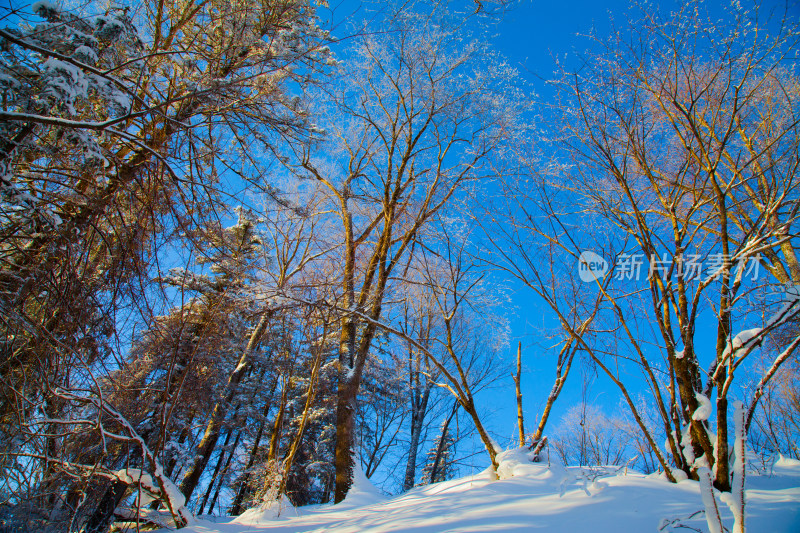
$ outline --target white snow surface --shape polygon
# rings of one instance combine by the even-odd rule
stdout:
[[[393,498],[381,497],[376,489],[358,471],[354,491],[342,504],[304,507],[283,512],[279,518],[249,516],[247,520],[218,517],[214,522],[201,520],[181,531],[188,533],[254,533],[327,532],[344,533],[401,531],[418,533],[512,531],[568,532],[589,531],[593,533],[658,532],[661,524],[676,521],[701,531],[707,531],[706,519],[701,512],[691,519],[684,518],[703,509],[698,482],[686,481],[674,484],[657,474],[645,475],[621,469],[596,469],[610,474],[587,487],[580,468],[524,462],[524,452],[520,451],[501,456],[499,472],[504,479],[490,482],[485,472],[476,475],[416,488]],[[747,475],[747,530],[754,532],[787,533],[800,531],[800,461],[782,458],[775,463],[771,476]],[[733,517],[726,505],[720,505],[724,527],[731,529]],[[672,525],[662,530],[679,532],[692,530]]]

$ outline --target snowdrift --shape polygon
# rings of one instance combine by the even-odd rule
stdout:
[[[379,532],[400,531],[416,533],[514,531],[618,533],[663,532],[707,531],[698,482],[688,481],[672,484],[659,475],[645,475],[618,467],[582,468],[528,462],[524,450],[513,450],[500,455],[499,481],[490,481],[489,472],[417,488],[396,497],[383,498],[361,473],[355,484],[356,490],[343,504],[289,510],[273,520],[268,513],[243,521],[241,517],[224,524],[200,521],[183,531],[197,533]],[[748,473],[747,482],[746,530],[755,533],[795,533],[800,530],[800,461],[780,459],[769,474]],[[725,526],[729,529],[734,521],[725,505],[720,505]]]

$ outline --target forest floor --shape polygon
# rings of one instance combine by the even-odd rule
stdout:
[[[314,506],[295,509],[285,504],[282,509],[251,510],[240,516],[203,519],[183,530],[187,533],[333,532],[340,533],[402,531],[415,533],[509,531],[620,533],[708,531],[698,483],[691,481],[670,483],[657,474],[645,475],[620,468],[609,467],[598,469],[553,466],[516,460],[513,453],[500,466],[501,481],[490,481],[489,472],[416,488],[395,497],[383,497],[361,474],[345,501],[338,505]],[[800,531],[800,461],[780,458],[767,474],[748,473],[746,480],[746,531],[754,533],[795,533]],[[732,530],[733,515],[716,493],[725,528]]]

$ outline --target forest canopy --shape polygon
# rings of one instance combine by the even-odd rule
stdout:
[[[622,464],[675,481],[691,479],[740,496],[744,482],[734,465],[746,451],[766,466],[778,453],[800,459],[798,212],[800,208],[800,83],[797,70],[798,15],[736,3],[720,8],[689,0],[670,10],[638,3],[608,33],[583,36],[582,52],[554,62],[545,84],[505,56],[494,34],[517,7],[514,2],[405,2],[355,5],[343,23],[323,0],[162,0],[77,4],[42,0],[0,11],[0,523],[15,530],[107,532],[118,522],[181,528],[205,514],[231,514],[285,499],[298,506],[342,501],[362,476],[392,495],[485,466],[502,478],[497,456],[507,447],[525,447],[534,459],[585,465]],[[594,379],[607,382],[612,403],[599,406],[586,392]],[[535,340],[521,337],[518,316],[542,316]],[[491,415],[499,402],[514,410],[516,422]],[[526,372],[549,384],[545,389],[524,387]]]

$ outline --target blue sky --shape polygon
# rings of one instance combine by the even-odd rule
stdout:
[[[601,37],[608,35],[615,20],[617,27],[624,27],[627,16],[637,20],[641,15],[640,9],[626,0],[614,0],[605,2],[581,1],[566,2],[524,1],[506,13],[491,31],[494,45],[533,87],[540,99],[547,99],[551,93],[545,81],[553,74],[556,59],[569,66],[578,65],[581,53],[592,46],[592,41],[586,35],[593,32]],[[508,312],[511,326],[511,342],[507,352],[507,363],[513,362],[518,340],[523,344],[523,397],[527,430],[533,429],[552,385],[555,373],[553,352],[546,354],[547,340],[540,337],[541,329],[555,326],[549,310],[537,302],[534,293],[518,283],[509,282],[513,306]],[[506,445],[515,439],[516,417],[513,382],[508,374],[497,387],[483,394],[479,400],[487,415],[485,422],[495,433],[500,444]],[[602,374],[588,378],[591,382],[586,396],[587,402],[601,405],[610,415],[620,407],[620,395],[616,387]],[[569,407],[580,401],[582,389],[582,370],[576,361],[567,384],[551,415],[548,428],[552,430]],[[769,0],[758,3],[761,12],[783,12],[785,8],[793,15],[800,15],[800,4],[796,2],[787,4],[780,0]],[[364,16],[365,10],[353,12],[354,1],[334,5],[334,19]],[[724,17],[727,1],[710,1],[705,4],[711,17]],[[664,13],[677,5],[674,1],[654,4]],[[713,331],[709,339],[697,339],[702,344],[713,344]],[[634,395],[639,391],[633,386],[630,390]]]

